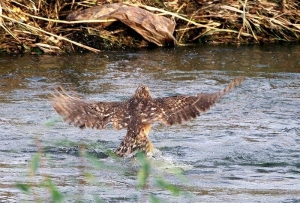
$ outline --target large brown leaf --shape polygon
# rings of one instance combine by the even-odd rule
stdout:
[[[122,4],[115,3],[117,4],[109,4],[98,6],[75,12],[71,14],[66,18],[69,20],[102,20],[115,19],[119,20],[125,24],[133,29],[141,35],[147,40],[159,46],[162,46],[172,44],[177,44],[173,34],[175,26],[175,22],[163,16],[156,15],[144,9],[138,7]]]

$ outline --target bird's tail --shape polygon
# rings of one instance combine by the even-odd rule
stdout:
[[[147,153],[152,153],[154,149],[153,145],[150,140],[148,136],[148,134],[151,128],[151,124],[142,126],[140,132],[137,134],[129,130],[128,131],[126,136],[119,146],[115,151],[116,154],[121,157],[134,155],[135,153],[139,151],[143,152],[147,155],[149,154]]]

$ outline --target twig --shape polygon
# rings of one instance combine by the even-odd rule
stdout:
[[[34,18],[47,21],[52,22],[62,23],[67,24],[71,24],[88,23],[99,23],[114,22],[118,20],[114,19],[100,20],[89,20],[73,21],[57,20],[53,19],[45,18],[37,16],[22,12],[23,14],[31,17]]]
[[[18,21],[9,17],[5,16],[1,14],[0,13],[0,17],[5,18],[9,20],[17,23],[31,29],[32,30],[33,30],[45,33],[46,34],[57,38],[58,39],[63,40],[69,42],[78,46],[86,49],[97,53],[101,51],[100,50],[87,46],[84,45],[76,42],[64,37],[53,34],[42,29],[38,28],[35,27]]]

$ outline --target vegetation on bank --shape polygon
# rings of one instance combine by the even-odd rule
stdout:
[[[90,194],[89,187],[98,187],[99,193],[103,193],[103,189],[107,189],[106,183],[101,183],[91,171],[99,170],[99,171],[103,170],[103,177],[109,177],[105,171],[108,170],[112,172],[119,171],[123,172],[125,177],[127,172],[125,171],[126,167],[122,168],[117,168],[117,166],[99,159],[86,149],[86,144],[78,144],[77,149],[76,156],[79,156],[79,163],[71,168],[72,163],[67,160],[65,164],[69,166],[64,169],[68,171],[67,168],[75,170],[74,174],[78,173],[75,180],[72,176],[67,180],[63,178],[60,181],[59,175],[54,172],[50,174],[47,168],[50,164],[53,169],[57,167],[46,151],[42,146],[40,141],[38,139],[37,142],[38,152],[32,156],[29,165],[28,177],[24,177],[24,181],[16,183],[16,188],[23,192],[25,200],[35,202],[51,202],[55,203],[68,202],[71,200],[73,202],[84,202],[88,200],[84,198],[85,195],[93,197],[88,201],[99,202],[107,202],[107,196],[103,197],[96,194]],[[179,186],[169,183],[165,178],[155,175],[152,171],[152,165],[148,157],[143,153],[138,152],[135,157],[131,161],[136,162],[138,167],[135,176],[135,187],[140,197],[136,197],[138,202],[150,201],[154,203],[165,202],[157,194],[153,194],[154,191],[159,191],[158,194],[163,190],[169,192],[171,197],[182,195],[184,196],[190,192],[184,191]],[[130,162],[130,158],[123,160],[111,153],[110,158],[118,162]],[[175,169],[172,175],[182,179],[183,179],[183,175]],[[71,185],[74,189],[67,191],[63,188]],[[124,194],[115,193],[120,196],[120,198],[131,195],[124,193]],[[150,179],[154,179],[155,184],[151,183]]]
[[[76,11],[101,5],[123,2],[123,1],[106,0],[102,1],[92,0],[56,0],[52,1],[44,0],[1,0],[0,5],[0,51],[11,53],[28,53],[35,54],[50,53],[54,54],[87,50],[97,52],[105,49],[131,47],[145,47],[153,45],[134,30],[121,22],[114,19],[96,20],[84,20],[77,22],[67,20],[67,16]],[[137,1],[132,0],[125,3],[136,6],[175,21],[176,25],[173,35],[176,40],[175,44],[179,46],[193,43],[232,44],[259,43],[271,43],[281,41],[300,41],[300,2],[296,0],[232,0],[228,1],[216,0],[176,0],[172,1],[146,0]]]

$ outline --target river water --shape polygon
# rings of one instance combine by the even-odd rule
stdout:
[[[51,198],[50,188],[40,184],[47,180],[51,180],[55,187],[64,197],[63,202],[95,202],[99,199],[103,202],[151,202],[182,202],[300,202],[300,45],[233,46],[213,46],[136,50],[110,51],[97,54],[85,54],[53,56],[0,56],[0,202],[50,202]],[[114,150],[126,134],[125,130],[117,131],[110,127],[100,131],[88,129],[81,130],[65,124],[52,108],[48,98],[55,87],[62,86],[77,93],[88,100],[107,101],[120,101],[130,97],[140,83],[148,85],[153,97],[161,97],[179,94],[196,94],[200,92],[211,93],[222,89],[235,77],[241,75],[246,76],[244,83],[222,99],[208,112],[193,120],[177,126],[167,127],[161,124],[155,124],[149,134],[154,146],[162,153],[157,157],[149,160],[152,168],[145,189],[137,189],[137,172],[139,168],[138,159],[119,159],[105,155],[110,150]],[[175,195],[155,183],[159,179],[174,185],[181,191],[179,195]],[[88,152],[97,156],[97,165],[87,158],[78,155],[81,148]],[[33,186],[27,194],[16,187],[16,182]],[[35,174],[31,163],[38,153],[40,158],[40,164]],[[175,169],[181,173],[174,173]]]

